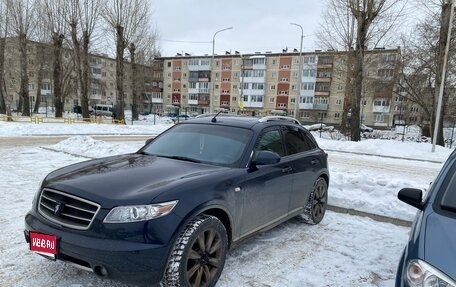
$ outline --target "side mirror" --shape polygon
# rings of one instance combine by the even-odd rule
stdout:
[[[424,209],[423,208],[422,197],[422,190],[413,188],[404,188],[399,191],[398,195],[398,199],[420,210]]]
[[[280,157],[277,153],[269,151],[258,151],[253,161],[252,160],[252,164],[256,166],[259,165],[267,165],[274,164],[280,162]]]
[[[152,142],[154,138],[150,138],[146,140],[145,145],[147,145],[151,142]]]

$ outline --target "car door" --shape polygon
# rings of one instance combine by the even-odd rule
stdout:
[[[242,213],[241,234],[246,235],[254,232],[282,218],[287,215],[291,190],[292,175],[291,162],[283,158],[285,155],[281,130],[280,126],[264,129],[256,141],[253,153],[263,150],[271,151],[277,153],[281,158],[280,162],[275,164],[259,166],[254,170],[248,171],[240,184],[241,191],[243,195]]]
[[[306,132],[298,127],[288,126],[284,130],[284,141],[287,153],[286,157],[291,164],[293,171],[292,190],[290,198],[289,212],[293,212],[298,210],[306,205],[314,184],[322,167],[322,154],[321,152],[309,137]]]

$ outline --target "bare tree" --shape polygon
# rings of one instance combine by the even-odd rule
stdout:
[[[74,52],[75,67],[78,81],[78,86],[80,94],[80,99],[83,118],[89,118],[89,50],[91,41],[99,19],[102,0],[95,0],[91,1],[85,0],[70,0],[70,11],[68,19],[68,22],[71,28],[71,34]]]
[[[65,38],[66,28],[65,20],[67,9],[66,7],[67,3],[63,0],[42,0],[42,14],[46,15],[44,22],[51,39],[53,50],[53,75],[52,79],[53,85],[53,93],[55,112],[55,117],[62,117],[63,113],[64,103],[62,99],[62,59],[63,43]]]
[[[427,17],[417,24],[412,33],[403,39],[403,50],[401,80],[397,84],[403,92],[404,97],[419,106],[423,113],[424,123],[424,134],[429,136],[433,135],[433,130],[436,117],[435,113],[437,103],[438,91],[441,81],[441,71],[443,63],[443,49],[446,43],[446,35],[449,25],[449,1],[443,0],[438,0],[434,1],[423,1],[422,6]],[[443,132],[443,123],[445,118],[451,120],[454,113],[454,100],[450,100],[452,94],[456,85],[456,70],[451,63],[456,63],[456,45],[451,44],[450,47],[448,71],[445,81],[445,90],[443,100],[444,100],[437,140],[437,144],[444,145]],[[454,33],[452,39],[452,44],[456,41]]]
[[[6,114],[10,113],[10,109],[7,108],[5,98],[7,97],[6,90],[4,83],[4,74],[5,52],[5,48],[7,32],[8,15],[5,3],[6,2],[2,1],[0,3],[0,114]]]
[[[388,43],[392,34],[392,30],[395,26],[402,15],[407,1],[402,0],[328,0],[327,5],[327,9],[324,15],[324,20],[317,34],[320,42],[323,46],[329,49],[343,49],[347,51],[346,60],[346,69],[344,111],[342,118],[342,129],[346,127],[348,113],[351,112],[350,123],[350,134],[352,140],[357,141],[360,139],[359,123],[360,123],[360,104],[364,82],[365,54],[369,45],[374,47],[382,43]]]
[[[116,89],[117,93],[116,104],[116,120],[125,120],[124,111],[125,96],[124,89],[124,53],[129,44],[132,47],[136,47],[135,41],[137,36],[141,34],[144,29],[144,26],[148,24],[151,4],[149,0],[107,0],[103,10],[103,16],[106,21],[108,27],[115,39],[116,43]],[[129,52],[135,52],[135,49]]]
[[[10,16],[10,20],[8,23],[9,31],[18,37],[20,56],[20,88],[19,95],[22,102],[22,115],[26,116],[30,116],[30,103],[28,89],[29,91],[28,64],[27,45],[35,27],[36,23],[36,3],[32,0],[5,0],[7,9]]]

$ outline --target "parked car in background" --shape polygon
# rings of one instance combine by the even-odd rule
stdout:
[[[115,117],[115,108],[111,105],[99,104],[97,104],[92,107],[92,112],[90,113],[96,116],[102,116]]]
[[[283,117],[266,117],[262,118],[213,116],[191,119],[174,126],[149,142],[136,153],[107,157],[74,164],[57,170],[46,176],[33,199],[32,208],[25,217],[25,237],[32,251],[54,260],[61,260],[104,277],[154,284],[160,282],[165,286],[214,286],[223,269],[228,250],[256,234],[271,228],[297,215],[306,223],[317,224],[323,219],[327,207],[329,176],[326,153],[319,148],[313,136],[294,119]]]
[[[363,132],[373,132],[373,128],[367,126],[363,124],[360,124],[360,131]]]
[[[456,226],[456,151],[454,151],[447,160],[442,169],[430,187],[424,199],[420,189],[406,188],[399,191],[398,198],[403,201],[418,209],[417,214],[412,226],[410,237],[401,257],[396,276],[396,287],[403,287],[428,286],[443,287],[456,286],[456,238],[455,234]]]
[[[173,122],[176,123],[177,123],[190,119],[190,116],[186,115],[181,115],[177,116],[173,118],[172,119]]]

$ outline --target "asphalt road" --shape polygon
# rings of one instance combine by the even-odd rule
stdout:
[[[57,136],[31,136],[9,137],[0,137],[0,148],[5,148],[23,146],[31,146],[42,145],[55,144],[66,139],[76,135],[61,135]],[[151,137],[150,135],[87,135],[97,140],[110,141],[145,141]]]

